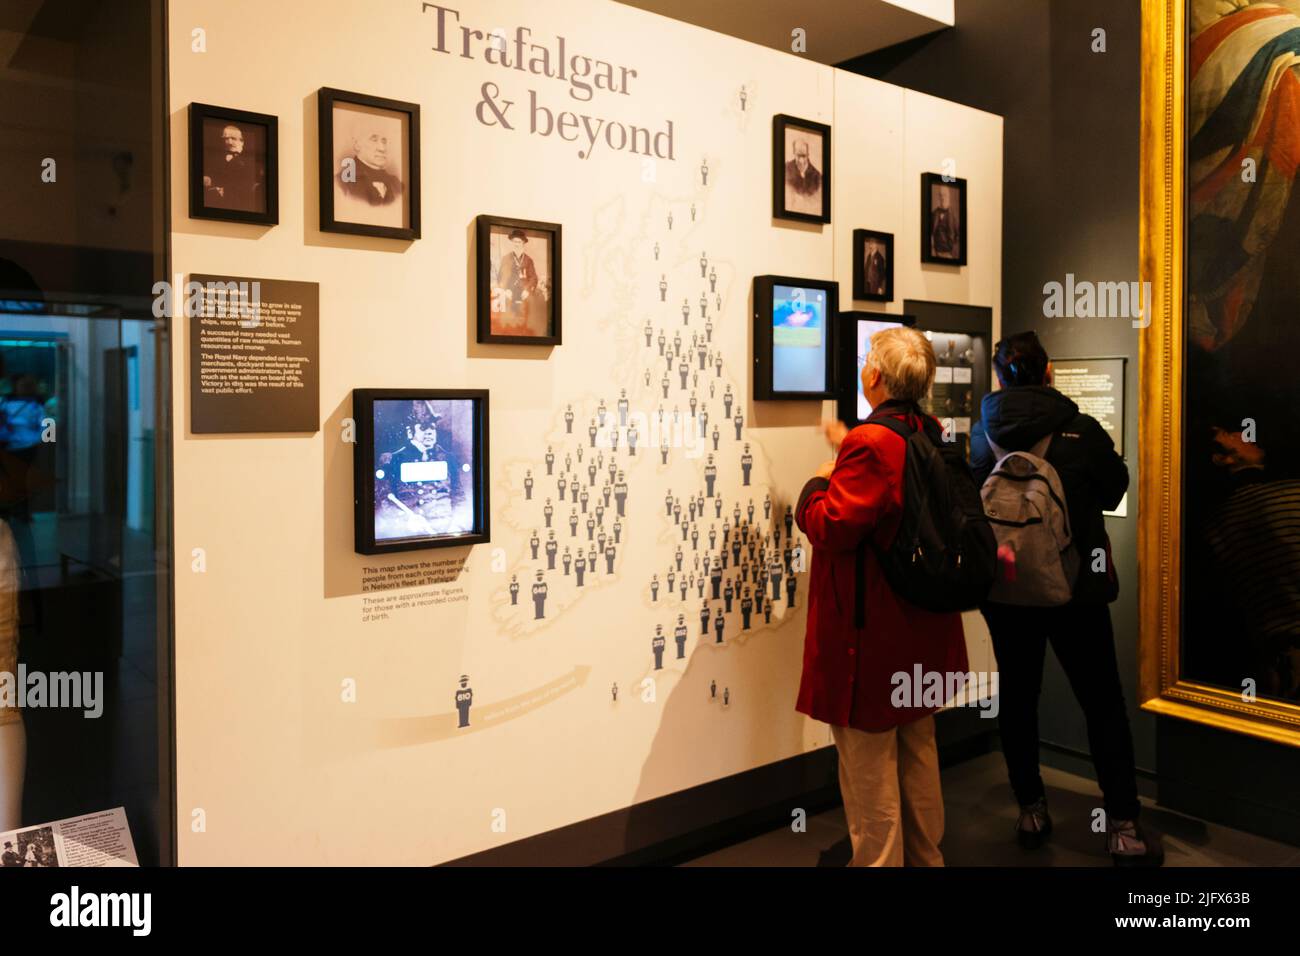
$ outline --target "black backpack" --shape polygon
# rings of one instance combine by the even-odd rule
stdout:
[[[951,612],[973,609],[985,599],[996,577],[997,543],[983,508],[979,490],[959,444],[943,442],[934,421],[914,406],[909,410],[926,424],[922,430],[913,429],[907,422],[877,411],[864,423],[888,427],[907,443],[903,479],[903,511],[898,530],[888,550],[875,549],[886,579],[899,598],[931,612]],[[865,612],[860,585],[855,625],[865,627]],[[865,568],[859,566],[860,583]]]

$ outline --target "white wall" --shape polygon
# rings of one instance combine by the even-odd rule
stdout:
[[[572,401],[581,421],[627,386],[635,407],[658,407],[641,383],[644,322],[680,329],[680,288],[698,299],[700,251],[716,263],[725,306],[714,337],[724,352],[724,378],[742,398],[757,463],[753,496],[786,506],[827,452],[815,426],[824,410],[815,404],[749,402],[749,281],[762,272],[838,278],[845,306],[851,300],[851,228],[896,232],[896,312],[909,295],[999,307],[1001,120],[610,2],[458,2],[464,23],[486,30],[526,23],[539,40],[563,34],[571,50],[637,69],[631,95],[573,102],[559,82],[432,51],[434,20],[414,3],[384,16],[352,2],[171,2],[173,269],[321,283],[321,424],[315,437],[189,435],[186,328],[174,335],[177,749],[181,863],[222,865],[256,857],[285,863],[422,864],[448,860],[829,744],[827,729],[792,712],[801,658],[805,581],[795,610],[743,635],[730,619],[726,644],[697,643],[697,599],[687,600],[688,656],[658,672],[655,703],[640,700],[655,623],[670,631],[679,605],[651,602],[646,581],[666,566],[679,537],[662,510],[665,491],[701,487],[702,460],[623,457],[634,492],[617,573],[580,592],[554,585],[545,623],[507,602],[509,573],[530,571],[526,538],[539,519],[518,485],[527,466],[547,489],[541,457],[548,443],[571,448],[560,413]],[[491,391],[493,544],[468,550],[461,582],[470,600],[362,623],[361,567],[448,556],[447,551],[364,559],[351,551],[351,446],[339,439],[354,387],[488,387]],[[315,91],[323,85],[422,104],[423,238],[410,244],[318,232]],[[472,222],[480,212],[564,223],[564,344],[551,352],[474,344]],[[280,116],[280,226],[271,228],[200,222],[186,217],[186,108],[192,100]],[[579,160],[575,145],[481,125],[473,113],[485,80],[526,109],[529,88],[547,105],[658,128],[673,120],[676,161],[657,161],[652,182],[640,157],[610,152]],[[831,123],[835,148],[832,227],[778,224],[771,219],[771,116],[780,112]],[[970,265],[960,270],[919,266],[919,177],[950,155],[969,182]],[[439,729],[461,672],[470,675],[477,709],[542,689],[545,701],[509,719],[451,734]],[[741,493],[737,444],[724,437],[721,484],[728,503]],[[729,708],[708,699],[713,680],[735,695]],[[417,717],[399,746],[390,720]],[[357,681],[357,703],[339,701],[344,679]],[[206,30],[206,53],[190,52],[193,28]],[[672,285],[667,306],[657,301],[661,271]],[[203,548],[207,570],[191,573],[193,548]],[[205,831],[191,829],[194,811],[203,810]],[[506,831],[492,829],[495,812],[505,811]],[[497,547],[507,569],[492,570]]]

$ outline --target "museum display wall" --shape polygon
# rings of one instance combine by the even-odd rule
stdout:
[[[222,431],[224,398],[195,384],[210,360],[188,317],[174,326],[175,664],[178,862],[236,864],[255,846],[266,859],[289,864],[425,864],[443,862],[829,745],[828,728],[793,712],[803,642],[804,574],[753,614],[706,596],[713,585],[695,559],[725,553],[706,539],[733,522],[783,550],[796,544],[783,521],[805,479],[828,455],[818,425],[835,401],[752,401],[750,286],[759,274],[838,280],[841,309],[900,314],[904,298],[992,307],[995,338],[1001,323],[1002,119],[610,2],[448,2],[443,11],[414,1],[385,11],[343,2],[170,3],[172,269],[176,282],[198,275],[274,281],[275,300],[292,304],[312,372],[291,398],[295,413],[319,383],[318,429],[253,432],[244,406]],[[487,447],[473,450],[491,498],[488,543],[365,556],[356,552],[353,390],[488,391]],[[418,222],[406,210],[389,237],[321,229],[318,103],[321,88],[418,105]],[[477,217],[562,226],[563,334],[554,345],[479,343]],[[277,117],[279,222],[231,222],[190,217],[190,103]],[[773,117],[781,113],[832,128],[830,224],[773,218]],[[967,181],[965,265],[921,262],[921,175],[947,172]],[[894,235],[893,302],[853,300],[854,229]],[[615,88],[592,88],[528,70],[546,48],[554,73],[562,40],[570,75],[574,56],[610,64]],[[665,362],[659,332],[702,343],[711,361]],[[983,625],[967,614],[972,669],[992,667]],[[691,396],[711,416],[704,433],[658,425],[658,410],[691,423]],[[267,388],[267,429],[301,427]],[[606,545],[597,552],[585,524],[601,504]],[[556,567],[545,556],[547,498],[552,499]],[[562,554],[592,556],[581,586]],[[644,430],[633,455],[622,413]],[[680,613],[688,630],[683,657],[674,648]],[[517,27],[525,27],[523,68],[515,68]],[[576,481],[590,502],[568,501]]]

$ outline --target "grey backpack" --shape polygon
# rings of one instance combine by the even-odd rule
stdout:
[[[1053,436],[1049,434],[1027,451],[1007,452],[989,439],[989,445],[998,461],[980,490],[984,510],[998,543],[998,570],[987,600],[1010,605],[1050,607],[1064,605],[1070,600],[1079,565],[1077,549],[1073,546],[1069,518],[1059,474],[1044,456]]]

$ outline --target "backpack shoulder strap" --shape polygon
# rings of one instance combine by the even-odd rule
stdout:
[[[1050,432],[1030,448],[1025,450],[1029,454],[1045,460],[1045,454],[1055,434]],[[996,444],[986,432],[985,439],[999,461],[1008,456],[1009,452]]]
[[[882,415],[878,416],[874,415],[865,420],[864,424],[873,424],[885,427],[907,441],[915,430],[905,422],[890,415]]]

